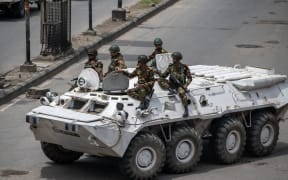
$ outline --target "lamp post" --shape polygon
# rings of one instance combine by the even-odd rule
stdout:
[[[36,65],[31,62],[30,51],[30,13],[29,0],[25,0],[24,6],[25,10],[25,16],[26,38],[26,59],[24,64],[20,66],[20,72],[36,72],[37,70]]]
[[[89,17],[89,26],[87,31],[82,34],[86,35],[96,35],[96,30],[95,32],[92,26],[92,0],[89,0],[88,3]]]
[[[118,0],[118,8],[122,8],[122,0]]]

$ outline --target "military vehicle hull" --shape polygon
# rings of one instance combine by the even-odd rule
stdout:
[[[84,153],[92,154],[98,156],[109,156],[121,158],[123,172],[131,179],[147,179],[154,178],[161,170],[165,163],[168,170],[175,173],[190,172],[200,159],[203,149],[202,138],[209,139],[217,160],[222,163],[233,163],[239,160],[245,148],[255,156],[262,156],[270,154],[276,145],[279,132],[279,120],[287,120],[288,96],[288,85],[285,75],[275,75],[272,70],[253,67],[232,67],[196,65],[189,67],[194,79],[187,89],[187,94],[191,102],[189,106],[189,115],[186,119],[182,117],[184,110],[181,100],[177,94],[169,95],[168,91],[162,90],[156,81],[148,109],[144,110],[136,109],[140,102],[126,95],[124,90],[118,91],[96,90],[90,91],[82,87],[78,87],[73,90],[62,95],[49,104],[35,108],[25,116],[36,139],[42,142],[42,148],[45,154],[52,160],[59,163],[70,162],[78,159]],[[129,81],[129,89],[133,86],[138,79],[134,78]],[[64,150],[69,151],[71,155],[65,156]],[[123,108],[118,108],[118,104],[122,104]]]

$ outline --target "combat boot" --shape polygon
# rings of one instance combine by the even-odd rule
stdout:
[[[135,108],[138,109],[142,110],[147,109],[145,105],[145,104],[144,100],[143,102],[141,101],[139,106]]]
[[[168,92],[169,90],[168,95],[172,95],[177,94],[177,91],[175,89],[169,88],[168,87]]]
[[[147,109],[148,108],[150,103],[150,99],[146,96],[144,102],[145,109]]]
[[[184,106],[184,112],[183,117],[188,117],[189,115],[188,106]]]

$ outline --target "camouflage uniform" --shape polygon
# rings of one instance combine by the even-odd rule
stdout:
[[[92,68],[98,73],[100,81],[104,80],[103,79],[103,64],[100,60],[99,62],[97,56],[98,55],[98,51],[95,49],[91,48],[90,50],[89,48],[87,52],[88,56],[88,60],[85,64],[84,68]]]
[[[85,68],[92,68],[98,73],[100,81],[104,80],[103,79],[103,63],[100,61],[96,59],[95,58],[96,63],[95,64],[91,63],[91,60],[85,63],[84,69]]]
[[[180,97],[184,106],[187,106],[188,104],[188,99],[184,88],[182,87],[175,87],[175,85],[171,83],[172,82],[166,79],[165,79],[169,74],[173,74],[175,78],[179,80],[179,82],[181,82],[185,88],[191,83],[192,79],[192,77],[189,69],[188,66],[179,62],[180,63],[176,63],[170,64],[164,73],[159,75],[163,78],[159,78],[158,82],[161,87],[162,88],[167,90],[168,88],[176,89],[179,94]],[[187,77],[187,81],[186,79]]]
[[[123,55],[121,53],[117,53],[117,55],[112,57],[111,55],[111,63],[109,64],[107,73],[109,73],[116,70],[117,69],[126,69],[127,67],[124,62]]]
[[[163,48],[157,49],[157,47],[149,57],[149,60],[152,60],[150,66],[151,67],[155,69],[157,69],[156,59],[155,58],[157,54],[163,54],[168,52]]]
[[[138,77],[138,81],[136,87],[128,90],[127,93],[130,96],[136,99],[141,101],[141,102],[145,100],[145,96],[149,95],[152,91],[152,89],[154,85],[155,80],[154,77],[154,73],[153,69],[145,65],[141,67],[139,66],[135,67],[137,68],[131,73],[126,72],[123,74],[125,74],[130,78],[132,78],[136,76]]]

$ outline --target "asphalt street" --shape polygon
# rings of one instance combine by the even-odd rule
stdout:
[[[2,74],[13,68],[17,67],[25,62],[25,55],[26,49],[25,42],[25,18],[18,19],[7,17],[4,13],[0,13],[0,74]],[[88,29],[88,0],[71,0],[71,29],[72,35],[78,34],[83,32]],[[40,37],[40,12],[35,4],[31,6],[30,32],[31,54],[31,58],[35,57],[39,55],[41,50]],[[113,0],[92,0],[93,18],[93,25],[99,24],[108,18],[112,16],[112,9],[117,8],[117,1]],[[139,0],[124,0],[123,3],[123,7],[127,7],[135,3]]]
[[[287,75],[288,61],[288,0],[228,0],[182,0],[171,7],[115,40],[114,43],[119,44],[129,67],[133,67],[136,63],[135,57],[139,54],[148,54],[152,52],[153,48],[152,42],[155,37],[161,37],[164,41],[164,47],[169,51],[182,51],[184,58],[184,62],[190,65],[195,64],[208,64],[231,65],[236,64],[275,68],[276,72]],[[73,164],[62,166],[53,164],[41,151],[39,142],[36,142],[25,121],[25,114],[33,108],[39,105],[39,100],[27,99],[22,95],[0,107],[0,173],[0,179],[42,179],[71,180],[87,179],[108,180],[125,180],[126,178],[121,175],[117,167],[114,159],[108,159],[85,156]],[[217,180],[288,180],[288,122],[280,122],[280,134],[277,147],[271,156],[259,158],[254,158],[245,154],[240,162],[232,165],[220,165],[204,155],[200,163],[191,173],[181,174],[171,174],[161,173],[158,179],[163,180],[206,180],[210,179]],[[64,93],[69,87],[68,82],[80,72],[86,59],[82,59],[79,63],[75,64],[51,79],[42,83],[39,87],[49,88],[53,91]],[[104,70],[107,70],[108,58],[107,54],[110,44],[99,48],[100,58],[104,64]]]

